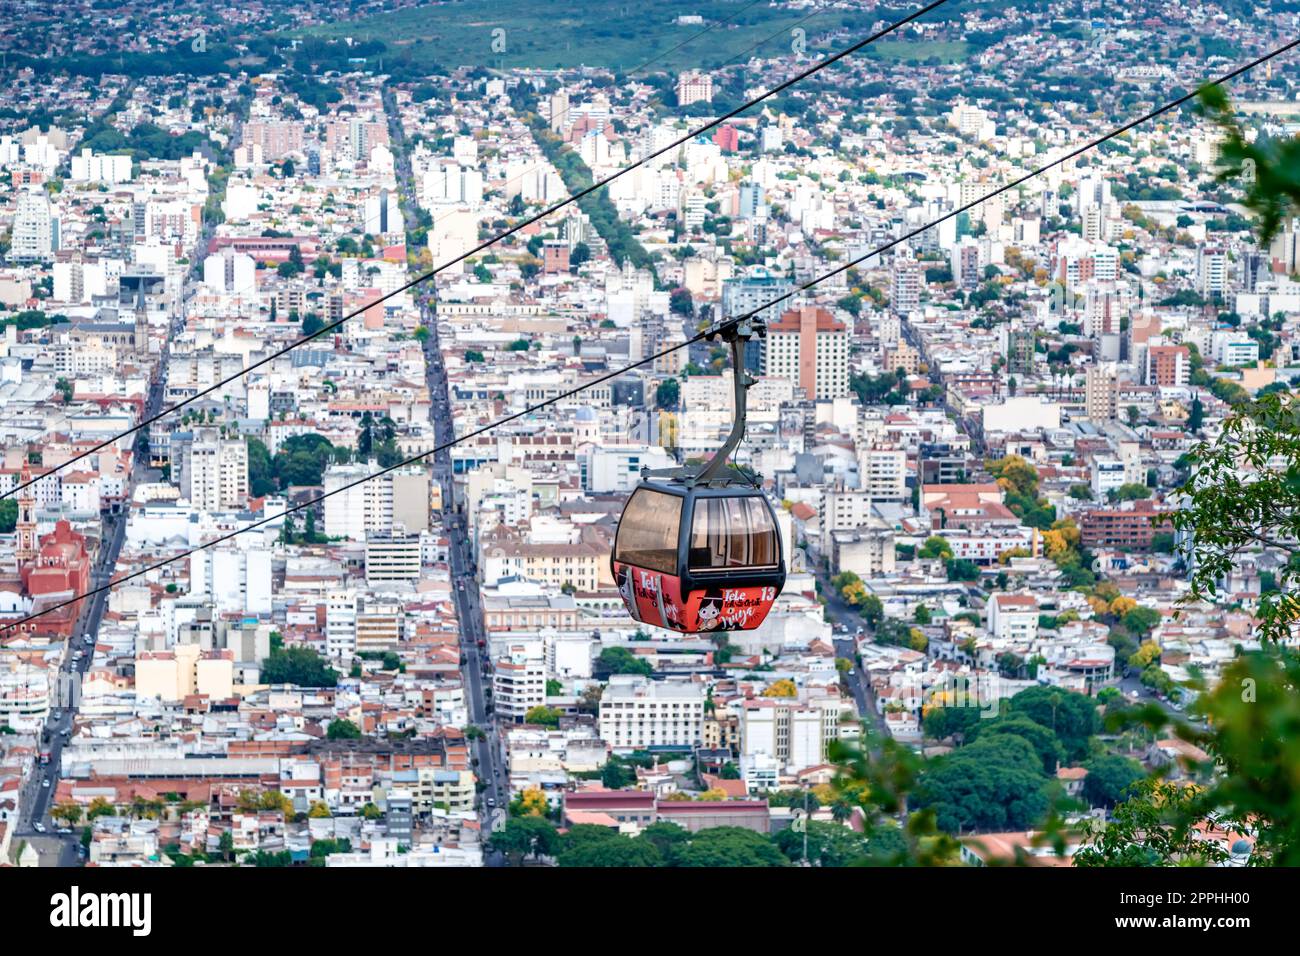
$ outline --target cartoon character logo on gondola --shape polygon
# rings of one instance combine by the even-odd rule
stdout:
[[[710,589],[702,599],[697,614],[700,631],[718,630],[722,624],[722,614],[724,602],[722,593],[715,589]]]

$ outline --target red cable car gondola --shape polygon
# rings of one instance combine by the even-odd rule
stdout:
[[[744,435],[746,389],[754,383],[743,368],[743,345],[755,333],[750,318],[728,324],[707,337],[711,340],[718,335],[730,343],[734,370],[735,419],[726,443],[704,465],[646,472],[620,517],[611,559],[615,581],[631,616],[637,621],[686,633],[755,629],[761,625],[784,585],[786,572],[774,511],[761,489],[725,463]]]

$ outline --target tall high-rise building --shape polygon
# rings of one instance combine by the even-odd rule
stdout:
[[[256,263],[250,255],[237,253],[231,246],[205,257],[203,267],[204,284],[215,291],[242,294],[251,294],[256,292]]]
[[[759,316],[769,326],[775,323],[786,309],[798,305],[797,296],[772,305],[768,304],[793,291],[794,285],[788,278],[770,273],[764,269],[755,269],[745,276],[726,280],[722,285],[722,314],[724,318],[734,318],[761,309]],[[746,343],[745,358],[745,367],[751,371],[759,371],[762,367],[762,355],[765,343],[762,339],[755,338]]]
[[[848,335],[846,327],[827,310],[810,306],[786,311],[779,320],[769,326],[761,371],[765,375],[782,377],[795,382],[810,399],[823,399],[840,397],[849,394],[848,353]]]
[[[1084,295],[1084,309],[1082,326],[1083,334],[1092,338],[1110,334],[1118,334],[1121,326],[1121,320],[1130,316],[1134,303],[1132,289],[1127,283],[1093,280],[1085,284]]]
[[[368,197],[365,202],[365,229],[368,234],[380,235],[405,231],[397,193],[382,188],[378,194]]]
[[[361,479],[377,470],[377,465],[372,461],[367,466],[359,463],[329,466],[322,479],[324,491],[328,496],[324,502],[324,533],[331,537],[345,537],[358,541],[365,541],[368,533],[391,533],[393,526],[393,491],[392,472],[358,483]]]
[[[476,168],[465,167],[455,163],[436,163],[425,172],[422,181],[422,198],[425,205],[452,204],[465,204],[475,207],[482,203],[483,195],[483,174]]]
[[[301,153],[304,148],[304,123],[296,121],[251,121],[243,126],[242,141],[245,145],[259,145],[265,160],[278,160],[290,153]]]
[[[1146,375],[1146,384],[1172,387],[1187,386],[1190,376],[1190,350],[1184,345],[1152,345],[1147,348]]]
[[[242,439],[223,438],[218,428],[201,428],[196,431],[193,441],[184,446],[185,461],[183,471],[186,481],[185,492],[193,507],[200,510],[212,512],[238,509],[246,506],[249,492],[247,446]]]
[[[921,264],[914,259],[895,257],[892,269],[890,304],[896,315],[904,316],[919,308],[922,283]]]
[[[1220,246],[1202,246],[1197,249],[1196,272],[1196,289],[1201,295],[1222,297],[1228,291],[1229,281],[1229,266],[1227,250]]]
[[[1053,256],[1053,276],[1070,291],[1091,279],[1107,281],[1115,280],[1119,273],[1119,258],[1117,250],[1110,246],[1095,242],[1089,242],[1077,237],[1072,236],[1057,243]]]
[[[1087,367],[1085,374],[1085,409],[1087,418],[1095,424],[1116,419],[1119,390],[1113,369],[1098,364]]]
[[[739,185],[738,194],[738,218],[745,219],[759,218],[760,214],[765,217],[767,208],[765,202],[764,190],[759,184],[751,182],[743,182]]]
[[[549,126],[552,132],[560,132],[569,120],[570,104],[568,93],[563,87],[549,97]]]
[[[686,71],[679,75],[676,88],[679,106],[688,106],[696,102],[711,102],[713,94],[712,78],[709,74],[697,71]]]
[[[954,247],[951,253],[950,261],[953,278],[959,288],[968,291],[975,290],[979,285],[981,278],[979,241],[966,237]]]
[[[14,261],[41,261],[50,259],[55,246],[54,238],[56,228],[48,197],[40,190],[27,190],[19,195],[13,225],[10,256]]]

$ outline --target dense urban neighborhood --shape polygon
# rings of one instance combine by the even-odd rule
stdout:
[[[1300,4],[1192,3],[945,3],[821,70],[817,63],[916,12],[873,1],[657,4],[546,23],[546,4],[414,3],[179,5],[164,14],[132,3],[0,4],[0,569],[0,865],[126,867],[846,866],[852,863],[1061,866],[1153,862],[1137,803],[1175,806],[1243,767],[1207,743],[1226,724],[1196,701],[1235,690],[1239,666],[1275,644],[1259,628],[1300,570],[1294,534],[1235,545],[1209,592],[1195,582],[1198,449],[1232,435],[1241,409],[1289,396],[1300,373],[1300,206],[1263,222],[1251,188],[1271,181],[1233,151],[1274,149],[1300,135],[1300,76],[1292,50],[1232,78],[1220,114],[1207,99],[1113,131],[1300,36]],[[757,628],[704,614],[696,631],[643,617],[613,559],[620,517],[646,471],[703,463],[738,422],[735,395],[748,394],[734,469],[760,490],[773,517],[785,582]],[[1163,861],[1244,867],[1300,854],[1247,804],[1241,814],[1202,815]],[[1249,464],[1282,470],[1296,495],[1300,437]],[[720,334],[739,319],[759,325],[737,369]],[[894,802],[865,765],[896,767]]]

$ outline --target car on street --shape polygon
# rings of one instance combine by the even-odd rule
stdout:
[[[51,784],[49,778],[42,779],[42,788],[49,788]]]
[[[40,833],[44,833],[46,829],[42,823],[37,822],[33,824],[33,828],[36,832]]]

